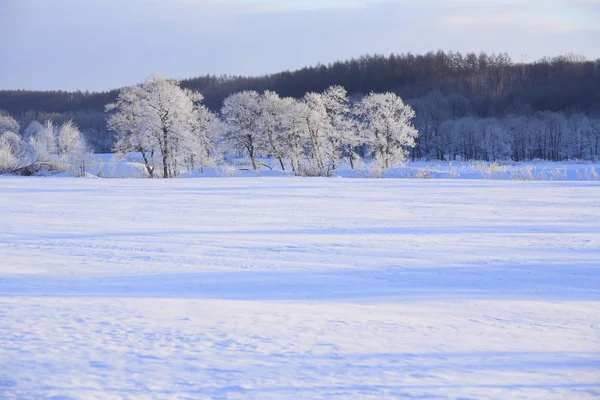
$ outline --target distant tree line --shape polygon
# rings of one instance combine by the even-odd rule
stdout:
[[[181,81],[182,88],[202,93],[204,107],[217,114],[230,94],[245,91],[274,92],[283,98],[302,99],[307,92],[321,93],[331,86],[343,86],[347,91],[350,102],[357,102],[371,92],[392,92],[404,99],[416,112],[415,126],[421,133],[410,155],[415,158],[445,158],[457,156],[477,159],[503,156],[519,160],[534,158],[561,159],[574,157],[593,158],[592,140],[596,119],[600,113],[600,60],[590,61],[571,55],[547,58],[531,63],[515,63],[505,54],[463,53],[438,51],[420,55],[407,54],[375,55],[258,77],[224,76],[209,75]],[[119,90],[99,93],[69,92],[0,91],[0,109],[12,115],[24,126],[35,120],[40,121],[53,120],[57,125],[72,120],[80,127],[87,141],[95,150],[104,152],[112,149],[117,137],[107,128],[104,105],[116,101]],[[544,134],[523,128],[521,137],[517,135],[513,122],[524,119],[545,123]],[[508,138],[502,143],[493,143],[494,151],[488,150],[492,128],[483,128],[487,124],[495,124],[506,132],[500,135],[497,128],[494,136]],[[475,124],[480,128],[463,130],[479,120],[488,121]],[[575,120],[582,121],[583,128],[576,126]]]
[[[251,90],[233,93],[226,98],[219,113],[214,113],[204,105],[202,93],[181,87],[179,82],[152,75],[145,82],[122,89],[115,102],[107,104],[107,128],[117,136],[112,150],[123,158],[137,152],[149,177],[175,177],[183,171],[191,172],[219,164],[231,164],[235,158],[246,156],[253,170],[273,167],[262,162],[262,158],[276,159],[282,171],[290,170],[297,175],[328,176],[343,163],[349,163],[351,168],[366,159],[370,161],[369,168],[381,171],[401,165],[408,157],[447,160],[530,160],[538,158],[551,160],[586,159],[597,161],[600,150],[600,120],[578,113],[567,116],[561,112],[547,111],[526,115],[480,118],[468,114],[468,101],[457,95],[449,97],[436,90],[413,102],[418,112],[393,92],[371,93],[358,99],[350,99],[345,88],[338,85],[329,87],[322,92],[308,92],[301,98],[283,97],[272,91],[259,92]],[[33,173],[44,170],[69,170],[83,176],[91,158],[88,143],[72,120],[56,128],[51,120],[43,125],[34,119],[22,130],[18,120],[3,114],[0,118],[0,172]]]

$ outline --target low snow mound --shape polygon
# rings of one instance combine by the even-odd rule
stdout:
[[[278,170],[254,170],[246,168],[239,168],[231,166],[221,166],[219,167],[214,167],[206,168],[189,172],[184,172],[179,175],[179,178],[207,178],[230,177],[279,177],[288,176],[290,173]]]
[[[99,177],[110,178],[147,178],[149,175],[144,165],[140,163],[124,161],[118,162],[102,162],[91,168],[89,172]]]
[[[98,179],[99,177],[98,175],[87,172],[83,174],[78,173],[70,171],[64,171],[66,172],[62,172],[52,175],[54,177],[63,177],[67,178],[72,177],[78,177],[87,178]]]

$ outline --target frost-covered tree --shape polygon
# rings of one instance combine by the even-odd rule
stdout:
[[[224,133],[224,139],[230,143],[236,150],[247,152],[254,170],[259,170],[259,163],[257,159],[268,147],[267,141],[264,136],[260,134],[262,121],[261,97],[256,91],[244,91],[230,95],[225,100],[221,112],[226,129]]]
[[[355,147],[361,144],[359,135],[346,90],[340,86],[331,86],[322,93],[307,93],[301,101],[294,109],[294,123],[300,130],[300,135],[304,140],[308,150],[307,154],[311,161],[317,169],[322,171],[328,168],[335,169],[339,161],[345,157],[349,157],[352,164],[356,156],[354,152]]]
[[[81,134],[77,126],[71,121],[67,121],[59,127],[58,133],[57,135],[58,153],[62,155],[66,155],[73,151],[73,150],[80,138]]]
[[[116,103],[107,105],[106,110],[113,113],[108,117],[108,127],[117,133],[116,152],[122,154],[135,151],[140,153],[144,161],[146,169],[151,177],[155,176],[157,166],[161,170],[163,178],[169,178],[178,174],[180,166],[185,163],[189,153],[188,149],[196,142],[198,136],[194,134],[198,127],[198,110],[197,106],[202,100],[202,96],[197,93],[181,89],[177,81],[165,79],[158,75],[151,75],[145,82],[123,89],[118,96]]]
[[[292,167],[292,171],[297,172],[301,169],[301,160],[307,156],[306,152],[309,147],[308,142],[306,124],[307,123],[306,116],[308,113],[307,108],[305,103],[291,98],[284,99],[285,105],[283,117],[283,124],[284,128],[281,132],[281,140],[283,144],[284,153],[289,159]]]
[[[505,130],[510,139],[512,151],[512,159],[515,161],[522,161],[528,159],[530,152],[530,141],[527,118],[523,116],[519,116],[509,115],[508,117],[504,118],[502,122]]]
[[[445,160],[446,154],[454,160],[458,150],[458,138],[457,125],[456,120],[445,120],[440,126],[438,130],[438,134],[435,140],[435,145],[437,153],[439,154],[442,160]]]
[[[568,132],[566,119],[562,113],[558,113],[546,111],[544,112],[538,112],[528,119],[529,131],[532,147],[532,158],[544,159],[558,161],[566,157],[563,148],[568,141]]]
[[[19,134],[20,130],[20,125],[14,118],[9,115],[4,115],[0,114],[0,135],[6,132],[11,132],[17,134]]]
[[[559,112],[544,112],[543,116],[545,127],[545,135],[547,142],[547,149],[543,157],[543,158],[555,161],[559,161],[566,157],[564,156],[563,151],[565,145],[568,132],[566,119],[563,113]]]
[[[85,176],[87,168],[92,161],[92,151],[90,147],[87,143],[79,129],[72,121],[68,121],[61,125],[57,133],[58,155],[58,159],[64,169],[69,169],[77,176]]]
[[[569,126],[572,138],[572,142],[581,147],[580,152],[585,155],[594,162],[598,162],[600,151],[600,120],[588,117],[582,114],[574,114],[569,120]]]
[[[32,163],[52,165],[57,161],[54,156],[58,154],[58,143],[56,131],[52,121],[47,121],[41,130],[38,130],[36,134],[29,139],[31,149],[33,158]]]
[[[599,160],[600,152],[600,119],[594,118],[589,120],[589,128],[586,132],[586,140],[590,149],[590,157],[593,162],[597,162]]]
[[[356,155],[354,150],[360,143],[356,122],[352,115],[351,108],[346,89],[341,86],[330,86],[322,95],[328,118],[327,135],[327,139],[328,145],[326,149],[327,155],[334,169],[339,160],[346,156],[349,158],[352,168]]]
[[[23,165],[25,158],[25,149],[24,144],[18,134],[8,131],[4,131],[0,136],[0,174],[14,171]]]
[[[281,99],[277,93],[270,91],[266,91],[260,96],[259,115],[257,124],[259,133],[263,136],[261,142],[268,142],[268,152],[279,161],[281,167],[285,172],[285,165],[284,160],[289,152],[286,143],[286,138],[292,128],[289,123],[289,119],[286,114],[293,105],[293,99]]]
[[[483,119],[478,121],[477,128],[479,130],[480,144],[485,160],[489,161],[502,160],[511,155],[512,148],[511,150],[510,138],[504,128],[497,119],[493,118],[489,119]]]
[[[116,103],[106,105],[106,112],[116,111],[108,117],[107,123],[107,127],[117,133],[117,138],[114,149],[118,156],[123,156],[129,153],[139,152],[144,162],[145,167],[150,177],[154,177],[154,172],[156,167],[159,163],[159,149],[157,141],[154,138],[149,125],[145,119],[145,113],[144,106],[141,104],[143,100],[143,91],[138,85],[121,90]]]
[[[193,170],[200,166],[201,171],[210,164],[212,156],[214,152],[214,146],[216,141],[215,134],[217,127],[218,119],[217,115],[208,110],[205,106],[197,102],[194,111],[194,118],[192,122],[192,129],[190,139],[187,145],[183,147],[183,158],[189,169]],[[197,95],[196,100],[200,99]]]
[[[322,94],[312,92],[305,95],[301,106],[297,108],[297,112],[300,113],[300,118],[303,135],[306,139],[308,149],[310,158],[318,170],[324,170],[327,166],[327,160],[329,144],[328,142],[329,134],[329,120],[326,106]]]
[[[588,117],[582,114],[573,114],[567,119],[568,135],[566,142],[566,148],[564,151],[568,159],[583,159],[588,157],[588,151],[589,149],[586,142],[586,132],[590,125],[590,122]]]
[[[380,94],[372,93],[362,99],[357,108],[357,112],[362,121],[362,130],[367,142],[374,154],[375,159],[386,169],[404,163],[408,154],[407,149],[414,146],[418,133],[411,121],[415,117],[415,112],[409,105],[405,104],[401,98],[393,93]]]
[[[440,128],[444,121],[452,119],[452,108],[448,98],[444,94],[439,91],[435,90],[418,99],[413,105],[416,112],[416,117],[414,123],[419,132],[418,146],[415,146],[416,157],[433,158],[443,159],[444,154],[442,152],[441,145],[444,141],[439,138],[440,132]]]
[[[92,161],[92,151],[79,129],[72,120],[64,123],[57,128],[51,121],[47,121],[45,125],[33,136],[29,140],[29,147],[30,151],[29,162],[29,170],[34,171],[42,169],[47,169],[61,171],[65,171],[69,170],[78,176],[84,176],[88,167]]]
[[[40,130],[44,129],[44,125],[42,125],[39,121],[35,120],[32,120],[23,131],[23,140],[28,141],[30,138],[35,136]]]
[[[477,121],[474,117],[467,117],[466,118],[462,118],[456,121],[455,128],[455,137],[457,138],[459,151],[462,160],[473,160],[479,157],[479,151],[478,142],[479,144],[478,130],[476,129]]]

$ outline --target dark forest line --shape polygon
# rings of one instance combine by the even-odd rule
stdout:
[[[509,115],[532,115],[539,111],[561,112],[567,115],[578,113],[594,116],[600,115],[600,59],[592,61],[572,55],[547,58],[531,63],[514,63],[507,54],[463,53],[438,51],[420,55],[405,54],[379,55],[368,55],[358,58],[257,77],[207,75],[183,80],[180,86],[201,92],[205,96],[204,104],[213,111],[219,111],[227,95],[245,90],[273,90],[283,97],[301,98],[307,92],[321,92],[331,85],[340,85],[346,88],[351,98],[358,99],[370,92],[395,92],[410,104],[414,104],[419,118],[419,104],[428,103],[428,99],[443,99],[453,120],[470,116],[479,118],[502,117]],[[107,151],[112,144],[112,134],[106,130],[104,106],[116,100],[119,90],[103,92],[31,91],[0,91],[0,108],[17,118],[23,126],[34,120],[42,121],[50,119],[59,123],[72,119],[79,126],[93,146],[99,151]]]

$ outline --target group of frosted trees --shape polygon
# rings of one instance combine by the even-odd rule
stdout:
[[[59,126],[55,126],[50,120],[44,126],[35,120],[21,132],[19,123],[11,117],[5,115],[0,117],[0,173],[15,172],[30,174],[44,170],[59,171],[69,171],[78,176],[85,175],[87,165],[90,163],[92,151],[85,141],[77,126],[71,121],[66,122]]]
[[[600,154],[600,119],[579,113],[566,115],[561,112],[542,111],[508,115],[500,117],[484,118],[475,116],[470,102],[464,97],[454,94],[442,94],[437,90],[424,97],[411,102],[417,113],[415,124],[420,133],[416,146],[411,152],[411,157],[415,159],[429,159],[450,160],[459,157],[463,160],[502,160],[525,161],[540,159],[555,161],[579,159],[597,161]]]
[[[463,160],[483,160],[490,161],[501,160],[528,161],[538,159],[557,161],[576,159],[598,161],[600,154],[600,119],[594,119],[582,114],[574,114],[568,117],[561,112],[537,112],[532,116],[509,116],[502,118],[482,118],[469,117],[445,120],[434,130],[424,130],[428,140],[427,147],[419,146],[422,155],[432,159],[450,160],[459,158]]]
[[[275,158],[283,171],[289,169],[298,174],[325,175],[347,160],[353,168],[360,149],[368,149],[369,156],[384,169],[403,163],[418,134],[411,122],[415,115],[413,110],[394,94],[370,94],[357,103],[351,104],[344,88],[335,85],[321,93],[307,93],[302,99],[284,98],[273,92],[245,91],[233,94],[225,99],[220,115],[210,112],[202,103],[202,95],[180,88],[178,82],[153,75],[143,83],[123,89],[116,102],[107,106],[109,128],[118,133],[115,149],[120,154],[139,152],[150,177],[173,177],[183,170],[201,169],[224,157],[245,155],[254,170],[269,166],[260,161],[265,157]]]

